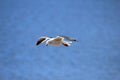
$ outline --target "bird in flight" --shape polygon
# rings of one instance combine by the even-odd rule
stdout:
[[[48,46],[48,44],[56,46],[62,45],[67,46],[71,46],[69,45],[73,42],[79,42],[77,40],[66,36],[62,36],[50,37],[45,36],[41,37],[37,40],[36,45],[40,45],[38,44],[42,43],[46,41],[46,46]]]

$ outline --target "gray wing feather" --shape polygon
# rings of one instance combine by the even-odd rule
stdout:
[[[77,40],[66,36],[61,35],[59,36],[64,37],[64,39],[71,41],[78,42]]]

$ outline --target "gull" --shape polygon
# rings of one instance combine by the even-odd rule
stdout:
[[[48,46],[48,44],[55,46],[63,45],[66,46],[71,46],[69,45],[73,42],[79,42],[77,40],[66,36],[63,36],[59,35],[61,36],[51,37],[43,36],[38,39],[36,43],[36,45],[38,45],[46,41],[46,46]]]

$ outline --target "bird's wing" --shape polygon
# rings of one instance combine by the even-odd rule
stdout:
[[[67,40],[71,41],[78,42],[77,40],[66,36],[60,35],[62,37]]]
[[[49,37],[41,37],[37,40],[36,45],[38,45],[43,42],[49,39]]]

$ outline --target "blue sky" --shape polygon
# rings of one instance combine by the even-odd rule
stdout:
[[[119,64],[120,58],[120,26],[120,9],[119,11],[120,4],[120,0],[0,0],[0,34],[1,38],[0,43],[0,79],[3,80],[89,80],[120,80],[120,62]],[[60,46],[55,47],[49,45],[47,48],[44,43],[38,46],[34,45],[40,36],[52,36],[54,37],[58,35],[63,35],[72,37],[78,40],[78,43],[73,43],[70,47]]]

